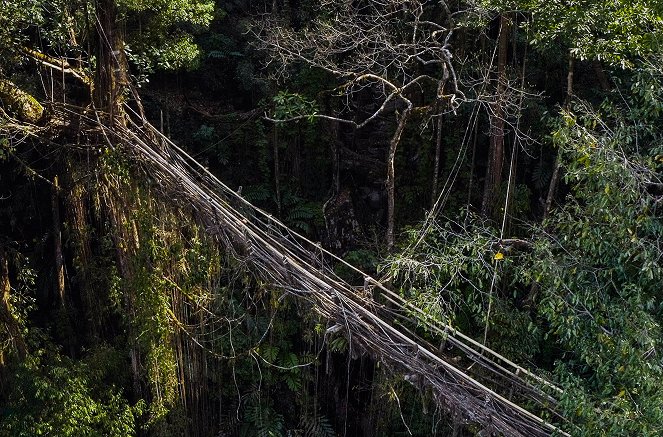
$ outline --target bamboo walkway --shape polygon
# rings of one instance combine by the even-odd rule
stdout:
[[[491,434],[524,437],[566,435],[559,426],[567,421],[556,412],[557,399],[562,392],[558,387],[449,326],[431,318],[377,280],[355,268],[314,242],[290,229],[278,220],[248,202],[218,179],[194,159],[127,106],[129,114],[127,125],[110,127],[99,121],[93,127],[89,116],[90,128],[102,132],[111,147],[123,147],[175,202],[190,205],[208,233],[214,236],[239,262],[246,263],[252,273],[286,293],[309,301],[318,313],[330,321],[328,332],[343,332],[349,341],[350,352],[368,353],[393,371],[401,374],[420,389],[430,390],[439,406],[462,423],[471,424]],[[331,266],[344,264],[365,279],[360,286],[352,286],[334,273]],[[442,345],[433,345],[416,334],[418,328],[437,335]]]

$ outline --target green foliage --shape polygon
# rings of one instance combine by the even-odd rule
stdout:
[[[260,204],[270,199],[272,194],[270,188],[263,184],[246,187],[242,193],[244,198],[248,201],[254,204]]]
[[[36,292],[36,285],[37,273],[30,261],[26,256],[18,252],[15,252],[10,254],[11,260],[11,264],[16,273],[16,279],[11,285],[11,293],[9,297],[9,304],[12,310],[12,315],[18,323],[24,330],[24,334],[27,333],[27,329],[29,322],[31,313],[35,310],[36,300],[35,296]]]
[[[341,353],[347,353],[349,345],[347,338],[341,334],[337,334],[328,340],[328,344],[327,347],[330,352]]]
[[[300,425],[303,430],[303,437],[335,437],[336,434],[328,418],[321,414],[316,414],[314,415],[303,415],[301,419]]]
[[[277,95],[273,97],[274,109],[274,118],[281,120],[285,120],[296,117],[306,117],[311,123],[314,119],[318,112],[316,104],[314,101],[308,100],[300,94],[294,93],[290,93],[286,91],[280,91]]]
[[[0,436],[32,436],[47,435],[70,436],[129,436],[136,435],[135,417],[141,414],[140,407],[130,407],[117,388],[110,386],[106,387],[98,385],[90,368],[84,364],[76,363],[53,352],[42,354],[30,358],[19,366],[12,377],[12,388],[9,394],[9,403],[0,416]]]
[[[538,343],[529,314],[518,307],[525,294],[523,263],[528,260],[527,254],[510,247],[501,248],[499,234],[488,221],[468,212],[463,222],[448,220],[442,224],[432,224],[432,228],[414,251],[408,250],[389,259],[387,264],[382,267],[399,285],[401,293],[425,312],[427,316],[451,324],[464,332],[473,333],[480,339],[485,331],[496,334],[489,337],[492,345],[508,356],[519,359],[531,359],[538,351]],[[411,231],[410,241],[413,245],[420,237],[419,232]]]
[[[557,51],[560,43],[569,48],[577,58],[603,61],[609,64],[623,68],[632,68],[642,59],[660,50],[663,25],[663,9],[660,2],[655,0],[618,1],[603,1],[585,0],[577,1],[519,0],[515,1],[505,0],[488,0],[483,4],[491,9],[511,11],[516,10],[523,11],[532,17],[528,24],[531,30],[531,42],[542,51]]]
[[[557,370],[569,387],[563,404],[570,416],[575,416],[582,427],[582,435],[646,435],[661,435],[663,393],[659,384],[663,368],[653,352],[662,345],[661,310],[658,297],[663,271],[660,260],[663,226],[656,214],[656,199],[647,192],[647,185],[658,178],[652,162],[623,144],[621,130],[633,122],[622,117],[614,118],[599,115],[586,108],[580,108],[579,114],[564,114],[564,122],[553,136],[565,155],[567,166],[566,180],[573,187],[573,194],[545,225],[553,238],[542,238],[537,242],[532,273],[543,288],[539,311],[551,325],[551,337],[557,339],[569,353]]]
[[[241,58],[246,55],[240,51],[235,40],[226,35],[217,33],[214,33],[206,37],[206,43],[210,46],[210,50],[207,53],[207,57],[215,59],[219,59],[227,61],[233,60],[233,58]]]
[[[243,119],[241,114],[233,113],[224,118],[223,122],[206,122],[193,124],[188,131],[184,126],[181,133],[190,141],[188,145],[190,149],[199,160],[213,167],[217,166],[223,168],[223,177],[229,184],[236,183],[242,186],[242,196],[262,207],[270,200],[273,194],[270,185],[271,169],[269,148],[264,125],[260,119]]]
[[[0,162],[7,161],[8,157],[12,152],[13,151],[9,141],[7,138],[0,138]]]
[[[533,187],[541,192],[549,186],[550,180],[552,176],[552,166],[550,162],[547,162],[541,159],[537,162],[532,171],[531,176]]]
[[[156,68],[166,70],[175,70],[185,68],[196,68],[197,64],[197,59],[200,53],[193,40],[193,36],[185,34],[179,34],[164,41],[157,47],[152,46],[144,49],[144,54]]]
[[[35,270],[31,266],[28,258],[19,252],[10,251],[5,248],[2,248],[8,260],[8,264],[9,268],[17,273],[10,279],[10,293],[7,297],[7,301],[3,303],[9,311],[8,316],[12,318],[21,336],[24,338],[28,335],[30,317],[36,306],[35,292],[36,292],[35,282],[37,274]],[[5,358],[12,355],[15,350],[13,346],[15,341],[5,324],[4,320],[0,330],[0,358]]]
[[[94,3],[89,0],[39,0],[43,21],[34,21],[29,25],[38,27],[40,32],[40,38],[44,38],[52,50],[59,55],[66,56],[84,56],[85,50],[78,38],[87,33],[87,26],[93,17]]]
[[[542,226],[530,230],[531,251],[502,247],[497,233],[488,223],[468,213],[465,220],[434,225],[419,246],[391,259],[388,272],[401,286],[401,292],[431,316],[477,334],[487,327],[489,343],[503,352],[520,360],[533,358],[546,342],[547,360],[557,360],[555,372],[565,390],[561,402],[565,415],[579,427],[570,429],[574,435],[661,435],[663,389],[659,388],[663,367],[655,352],[663,340],[659,286],[663,273],[660,244],[663,228],[657,209],[659,198],[651,192],[660,179],[660,95],[654,85],[629,97],[604,101],[599,112],[578,101],[571,112],[563,112],[551,137],[562,155],[569,195]],[[635,72],[634,84],[656,84],[660,76],[648,68]],[[487,314],[488,300],[492,299],[490,319]],[[419,241],[416,233],[410,242]],[[536,312],[529,310],[534,303]]]
[[[191,32],[198,32],[209,24],[215,16],[215,7],[214,2],[207,0],[179,0],[175,1],[157,0],[119,0],[118,5],[123,17],[127,22],[127,28],[132,30],[127,37],[127,43],[131,49],[128,53],[130,59],[138,66],[142,74],[149,73],[155,69],[174,70],[185,68],[189,69],[196,68],[200,52]]]
[[[294,353],[286,350],[282,351],[278,346],[265,345],[257,349],[263,360],[269,367],[265,376],[266,382],[272,384],[280,382],[284,382],[288,389],[294,392],[299,392],[302,388],[302,376],[299,357]]]
[[[203,145],[207,145],[209,143],[217,140],[217,136],[214,127],[206,125],[207,124],[202,124],[197,131],[193,133],[192,138]]]
[[[523,140],[510,206],[512,236],[528,241],[525,249],[501,245],[499,232],[489,220],[467,212],[436,224],[415,249],[393,257],[387,270],[400,292],[431,316],[487,341],[506,356],[553,368],[564,391],[560,406],[567,417],[581,428],[570,428],[573,435],[661,435],[661,320],[660,175],[663,159],[663,87],[660,73],[661,7],[657,1],[483,1],[492,9],[513,11],[537,50],[523,59],[524,31],[509,43],[509,69],[525,65],[525,77],[553,99],[564,80],[561,52],[616,68],[607,72],[614,92],[588,90],[590,63],[578,61],[575,90],[593,97],[596,110],[577,102],[559,118],[541,156],[527,160],[532,147]],[[33,355],[19,367],[4,369],[0,435],[84,435],[181,434],[195,419],[181,393],[195,393],[202,412],[224,408],[229,434],[268,436],[295,434],[332,436],[335,419],[318,413],[333,411],[319,393],[315,344],[326,340],[332,361],[348,351],[348,341],[339,331],[325,338],[325,321],[312,328],[307,304],[298,304],[247,274],[246,265],[219,252],[186,212],[167,207],[153,181],[139,182],[120,149],[102,147],[99,163],[92,152],[73,164],[83,169],[72,180],[103,174],[87,188],[110,193],[90,195],[81,233],[90,232],[91,258],[84,258],[72,222],[65,225],[68,309],[50,312],[52,240],[48,194],[35,180],[16,182],[14,157],[26,143],[45,157],[38,162],[47,180],[60,171],[60,153],[78,154],[85,136],[64,131],[45,147],[15,134],[0,142],[2,242],[31,249],[30,258],[12,264],[12,309]],[[267,130],[254,103],[261,98],[255,58],[235,32],[249,1],[216,2],[235,14],[231,20],[209,0],[119,0],[122,24],[127,31],[128,55],[139,73],[205,66],[204,72],[177,75],[178,85],[200,114],[177,107],[178,123],[194,152],[225,179],[244,186],[243,196],[274,212],[279,207],[283,222],[315,239],[324,225],[320,206],[331,184],[330,141],[338,141],[342,187],[376,184],[384,179],[384,169],[362,155],[381,156],[387,146],[376,132],[383,120],[367,126],[368,141],[345,128],[326,131],[328,123],[311,122],[319,111],[351,117],[375,110],[370,92],[335,104],[328,88],[336,84],[328,72],[293,65],[292,80],[264,106],[273,118],[303,120]],[[19,53],[24,44],[66,57],[72,65],[93,66],[94,24],[94,2],[86,0],[0,1],[0,74],[24,78],[38,91],[42,86]],[[380,381],[379,374],[370,384],[377,434],[404,434],[403,417],[414,435],[430,435],[436,419],[420,407],[432,402],[426,393],[400,380]],[[419,220],[422,204],[428,205],[433,148],[428,132],[411,126],[404,133],[396,164],[399,221]],[[449,40],[457,58],[469,58],[457,71],[470,99],[481,97],[469,77],[484,83],[496,24],[491,14],[473,10],[455,23],[464,28]],[[528,222],[536,212],[534,193],[546,193],[555,156],[546,153],[554,145],[562,152],[564,177],[559,203],[542,226]],[[489,122],[480,115],[474,168],[458,175],[444,213],[451,216],[469,198],[464,182],[481,178]],[[460,151],[469,105],[445,115],[442,175],[448,175]],[[518,125],[537,142],[548,125],[540,117],[555,104],[543,99]],[[353,246],[344,259],[371,273],[378,263],[377,253]],[[82,328],[97,319],[99,333],[68,338],[67,315],[80,316]],[[75,359],[39,351],[58,337]],[[296,21],[312,6],[291,4],[280,11]],[[147,96],[145,107],[169,99],[155,86]],[[418,104],[435,90],[410,88],[408,97]],[[200,380],[180,376],[198,365],[207,370]],[[440,71],[431,64],[411,70],[434,76]],[[439,9],[430,2],[423,18],[438,18]],[[363,278],[340,267],[339,274],[361,284]],[[329,376],[322,389],[332,393],[340,383]],[[275,183],[273,152],[278,152],[279,184]],[[144,398],[133,408],[123,397],[130,395]],[[53,82],[69,93],[73,79]],[[82,291],[85,274],[93,309]],[[348,416],[365,411],[349,402]],[[358,385],[351,367],[351,391]],[[461,20],[480,12],[477,22]],[[343,151],[347,148],[360,154],[356,159]],[[216,18],[215,31],[204,30]],[[419,241],[413,232],[405,243]],[[170,84],[170,75],[155,84]],[[127,361],[134,352],[135,370]],[[488,48],[476,50],[475,39]]]
[[[0,53],[3,57],[0,61],[0,73],[4,68],[11,70],[24,63],[26,58],[23,52],[24,47],[36,48],[41,51],[48,51],[59,56],[68,56],[73,59],[85,54],[80,38],[87,33],[87,26],[92,20],[90,12],[94,9],[92,3],[88,0],[0,0],[0,7],[3,13],[0,17]],[[34,42],[38,34],[38,42]]]
[[[244,415],[245,421],[240,433],[240,437],[279,437],[284,435],[284,419],[282,415],[277,413],[272,407],[261,401],[260,396],[255,396],[253,402],[246,407]]]
[[[130,295],[132,316],[127,320],[136,336],[135,341],[143,354],[147,380],[153,396],[149,405],[148,427],[159,425],[179,402],[177,367],[173,337],[180,323],[173,311],[176,298],[174,293],[204,301],[209,299],[208,293],[212,291],[207,288],[210,276],[216,272],[218,260],[205,241],[193,234],[186,242],[176,229],[176,215],[166,213],[158,223],[155,219],[159,214],[151,208],[140,208],[135,213],[140,241],[140,247],[134,259],[133,275],[125,285],[124,292]]]
[[[370,273],[375,272],[379,263],[380,259],[377,253],[367,248],[361,248],[348,251],[343,257],[344,261],[364,272]],[[363,282],[364,278],[354,270],[339,262],[335,267],[335,271],[337,274],[351,283],[359,283]]]
[[[489,227],[477,216],[473,215],[468,227],[459,222],[448,221],[430,233],[425,252],[419,250],[415,253],[399,255],[389,260],[388,268],[391,277],[403,283],[402,290],[404,296],[414,301],[432,315],[441,320],[452,321],[459,307],[470,309],[473,314],[481,314],[484,307],[482,293],[491,283],[495,251],[491,247],[491,242],[498,240],[494,230]],[[415,231],[411,231],[411,242],[415,242],[419,234]],[[512,263],[507,258],[506,263]],[[468,277],[472,282],[468,284]]]
[[[159,21],[158,25],[165,27],[183,23],[189,23],[195,25],[206,26],[213,17],[214,11],[214,4],[205,0],[179,0],[175,1],[163,0],[118,0],[118,6],[134,13],[147,13],[151,14],[154,20]]]
[[[284,222],[291,228],[308,235],[313,235],[313,230],[324,226],[324,219],[321,206],[318,202],[306,201],[299,196],[294,194],[289,190],[283,193],[281,201]]]
[[[128,32],[126,42],[127,55],[138,68],[140,74],[144,80],[144,75],[157,69],[170,70],[185,68],[195,68],[200,53],[192,35],[209,25],[215,15],[222,16],[221,12],[216,13],[214,2],[207,0],[180,0],[176,1],[156,0],[137,1],[133,0],[118,0],[117,5]],[[95,2],[87,0],[66,1],[56,0],[25,1],[21,0],[2,0],[3,15],[0,19],[0,50],[14,60],[19,58],[23,45],[38,47],[43,50],[43,43],[28,44],[34,29],[38,29],[40,38],[45,40],[48,51],[73,58],[86,55],[84,48],[90,29],[90,23],[94,23]]]
[[[452,435],[451,429],[445,430],[445,420],[441,419],[430,409],[434,407],[434,402],[427,392],[421,390],[405,380],[401,374],[397,376],[381,370],[377,370],[372,389],[374,394],[370,415],[377,415],[375,435],[390,435],[388,436],[403,435],[421,436],[442,435]]]
[[[5,67],[10,66],[12,62],[18,61],[18,53],[22,44],[27,40],[27,36],[22,32],[27,29],[34,23],[40,23],[43,19],[41,3],[31,0],[0,0],[0,7],[3,12],[0,16],[0,53],[4,59],[0,66]],[[6,66],[5,61],[9,61]]]

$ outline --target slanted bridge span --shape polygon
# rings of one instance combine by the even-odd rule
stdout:
[[[189,155],[126,105],[127,112],[134,115],[123,123],[110,126],[101,122],[102,117],[81,117],[81,123],[89,124],[89,128],[102,133],[110,147],[123,147],[173,199],[189,204],[208,233],[215,237],[238,261],[246,263],[252,273],[286,293],[309,301],[316,312],[334,324],[330,330],[342,331],[348,339],[351,350],[356,348],[368,353],[394,371],[408,376],[408,380],[430,391],[439,406],[463,423],[472,424],[493,433],[507,436],[530,437],[566,435],[558,426],[565,421],[557,412],[556,405],[561,389],[446,324],[434,319],[377,280],[359,270],[312,241],[290,229],[277,219],[254,206],[228,187]],[[439,336],[440,341],[453,347],[454,355],[461,355],[461,360],[452,360],[438,347],[418,336],[413,330],[423,325],[424,329]],[[334,273],[330,265],[342,263],[364,278],[364,283],[358,286],[351,285]],[[66,117],[67,108],[62,107],[58,110]]]

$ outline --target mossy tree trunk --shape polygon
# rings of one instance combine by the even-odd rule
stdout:
[[[128,67],[126,55],[124,49],[124,29],[119,17],[115,0],[97,0],[96,5],[97,27],[97,67],[95,76],[93,97],[96,108],[106,113],[109,121],[114,124],[120,122],[123,111],[122,107],[129,83],[128,78]]]
[[[27,347],[22,334],[20,325],[12,310],[11,297],[11,284],[9,274],[9,266],[8,257],[5,249],[0,247],[0,291],[1,295],[0,308],[0,333],[4,332],[7,337],[6,342],[11,348],[7,351],[0,349],[0,368],[5,364],[6,352],[15,352],[20,360],[24,359],[27,354]]]

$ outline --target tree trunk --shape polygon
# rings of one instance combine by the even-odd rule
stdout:
[[[569,52],[568,66],[567,81],[566,94],[565,98],[564,107],[568,110],[570,103],[572,96],[573,98],[574,78],[574,74],[575,58],[573,54]]]
[[[54,251],[56,278],[56,289],[60,305],[64,307],[65,303],[65,288],[64,265],[62,245],[62,238],[60,224],[59,192],[60,190],[58,176],[55,176],[53,182],[52,199],[52,213],[53,227]]]
[[[472,152],[470,161],[469,178],[468,186],[467,205],[471,205],[472,201],[473,183],[474,183],[475,175],[476,153],[478,138],[478,130],[479,126],[478,117],[478,113],[474,115],[474,119],[470,119],[474,124],[472,138]]]
[[[386,184],[388,205],[387,216],[387,246],[388,250],[392,250],[395,240],[394,234],[395,220],[395,171],[394,167],[397,148],[411,111],[411,108],[407,107],[399,118],[396,130],[390,142],[387,166],[387,177]]]
[[[280,178],[279,153],[278,130],[278,125],[274,123],[273,132],[273,150],[274,172],[275,195],[277,206],[278,214],[281,215],[281,207],[282,209],[281,201]]]
[[[602,91],[607,92],[611,90],[612,88],[610,81],[603,68],[601,61],[595,59],[592,63],[592,67],[594,71],[596,79],[598,81]]]
[[[489,163],[486,174],[483,200],[482,203],[482,214],[487,216],[491,215],[495,202],[495,198],[502,181],[502,174],[504,155],[504,135],[505,117],[503,105],[507,83],[506,70],[511,20],[506,14],[502,14],[500,18],[500,30],[498,39],[497,94],[497,99],[494,104],[490,120],[491,137],[490,138],[490,154]]]
[[[16,352],[19,359],[22,360],[27,356],[27,347],[23,338],[18,321],[14,316],[12,312],[10,294],[11,296],[11,285],[9,277],[9,268],[7,256],[4,248],[0,248],[0,291],[2,299],[0,303],[0,332],[4,332],[3,337],[7,334],[9,342],[13,347]],[[0,348],[0,369],[5,363],[5,358],[4,351]]]
[[[432,186],[431,201],[431,209],[435,204],[437,199],[438,191],[439,171],[441,158],[442,138],[442,126],[443,122],[441,113],[438,116],[436,130],[435,153],[435,158],[434,165]]]
[[[113,124],[121,121],[122,109],[128,84],[128,65],[124,48],[124,30],[119,20],[115,0],[96,0],[96,13],[97,19],[96,24],[98,36],[97,53],[97,66],[93,96],[96,109],[105,112],[107,116],[107,121]]]
[[[558,151],[549,187],[546,198],[543,215],[544,220],[548,217],[557,188],[559,181],[561,165],[561,157]],[[573,54],[569,53],[567,81],[567,88],[564,106],[565,109],[568,110],[573,93],[573,83],[575,59]]]
[[[9,80],[4,79],[0,79],[0,101],[4,106],[17,115],[19,119],[32,123],[37,123],[41,118],[44,112],[44,108],[33,96],[22,90]]]
[[[332,161],[333,165],[332,186],[332,196],[338,195],[340,191],[340,152],[343,144],[339,139],[339,123],[335,120],[332,125],[331,131],[332,135],[331,136],[332,140],[331,144],[332,150]]]

